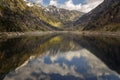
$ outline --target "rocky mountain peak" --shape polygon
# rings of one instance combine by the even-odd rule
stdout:
[[[99,29],[103,30],[108,31],[113,31],[120,30],[120,23],[119,25],[120,21],[120,15],[119,17],[120,13],[120,0],[104,0],[104,2],[102,3],[97,7],[90,12],[84,15],[76,21],[75,21],[74,25],[77,26],[79,25],[79,28],[83,30],[101,30]]]

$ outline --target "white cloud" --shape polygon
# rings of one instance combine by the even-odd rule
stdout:
[[[23,0],[25,1],[34,3],[39,4],[43,4],[43,0]]]
[[[81,4],[81,3],[77,5],[73,4],[73,1],[72,0],[68,0],[67,3],[66,1],[64,5],[62,5],[64,9],[65,8],[71,10],[80,10],[82,5]]]
[[[86,0],[86,4],[83,4],[81,7],[80,11],[84,12],[88,12],[95,8],[96,7],[105,0]]]
[[[102,80],[102,76],[104,76],[108,77],[112,75],[117,77],[115,78],[119,78],[120,76],[120,75],[113,71],[108,68],[105,64],[89,51],[86,49],[81,49],[83,50],[73,51],[58,54],[56,53],[55,57],[56,57],[54,61],[53,62],[49,64],[45,63],[45,57],[50,57],[48,58],[52,59],[50,58],[55,56],[49,56],[49,54],[47,54],[44,56],[36,59],[32,59],[34,58],[34,56],[30,57],[30,59],[29,63],[24,66],[23,67],[11,72],[7,75],[6,76],[4,79],[5,80],[23,80],[27,79],[36,80],[51,80],[52,77],[50,75],[56,74],[62,76],[60,77],[65,77],[66,75],[66,77],[70,75],[73,77],[78,78],[84,80],[87,78],[91,77],[91,78],[96,76],[97,77],[101,79]],[[86,69],[84,73],[78,71],[78,70],[82,71],[80,70],[84,71],[84,69]],[[76,59],[76,61],[74,58],[77,58],[81,60],[79,61]],[[62,59],[63,63],[62,64],[60,59]],[[69,61],[67,64],[66,61],[66,60]],[[69,63],[70,63],[73,65],[69,65]],[[75,60],[75,63],[72,62]],[[87,73],[86,71],[87,69]],[[11,75],[13,76],[10,76]]]
[[[50,0],[50,1],[49,5],[53,5],[59,8],[62,8],[70,10],[76,10],[87,13],[88,12],[95,8],[96,7],[105,0],[87,0],[83,1],[86,3],[85,4],[81,4],[80,2],[80,4],[76,4],[76,6],[73,2],[73,0],[69,0],[67,1],[63,4],[58,3],[58,0]],[[42,4],[43,6],[43,3],[44,5],[43,0],[26,0],[32,2],[39,4]]]
[[[50,0],[49,6],[50,5],[58,6],[57,0]]]
[[[76,10],[87,13],[88,12],[90,11],[96,7],[101,3],[104,1],[102,0],[86,0],[85,3],[86,4],[80,4],[82,3],[75,5],[72,0],[69,0],[64,3],[65,4],[60,4],[56,1],[58,0],[51,0],[50,3],[50,5],[52,5],[56,6],[60,8],[64,8],[70,10]]]
[[[77,52],[79,51],[74,51],[74,53],[71,51],[67,52],[63,55],[59,55],[59,56],[58,55],[54,56],[51,56],[50,58],[52,62],[54,62],[58,60],[60,56],[62,58],[64,58],[69,61],[72,61],[73,58],[80,58],[80,53],[83,53],[84,50],[80,50],[82,51]]]

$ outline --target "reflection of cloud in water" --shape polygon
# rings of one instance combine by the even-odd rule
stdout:
[[[61,54],[53,56],[50,57],[50,58],[52,62],[56,61],[60,58],[63,58],[69,61],[72,61],[73,58],[80,58],[80,53],[83,53],[83,50],[79,51],[80,52],[76,51],[73,51],[75,52],[70,51],[63,54],[64,55]]]
[[[87,78],[95,77],[102,80],[106,80],[101,78],[103,77],[101,76],[108,76],[112,75],[114,77],[115,75],[116,79],[114,80],[116,80],[120,79],[119,75],[116,73],[112,71],[101,61],[87,50],[85,49],[81,49],[83,50],[75,51],[70,51],[63,54],[62,53],[60,54],[61,53],[54,55],[56,56],[51,56],[47,55],[41,58],[31,60],[27,65],[22,68],[21,68],[17,70],[15,71],[17,72],[12,72],[6,76],[5,80],[24,80],[26,79],[31,80],[29,79],[35,80],[39,80],[43,79],[46,80],[50,80],[52,78],[51,75],[55,75],[54,74],[62,76],[60,77],[71,76],[75,78],[75,77],[80,79],[87,80],[87,79],[90,80]],[[48,58],[50,59],[48,60],[52,62],[50,63],[45,63],[45,59]],[[86,69],[85,71],[83,70]],[[62,61],[64,62],[61,62]],[[85,67],[86,66],[88,67]],[[80,72],[81,71],[83,72]]]

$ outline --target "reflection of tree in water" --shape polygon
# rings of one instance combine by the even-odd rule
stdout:
[[[22,37],[10,39],[5,40],[0,42],[0,71],[1,79],[4,74],[10,72],[8,71],[14,70],[21,65],[32,56],[38,57],[39,56],[45,55],[49,50],[50,55],[56,55],[56,52],[57,54],[59,50],[62,54],[62,52],[66,52],[72,50],[77,50],[83,48],[85,48],[92,52],[92,53],[98,57],[104,62],[112,69],[117,70],[115,71],[120,72],[119,67],[120,69],[120,66],[118,64],[120,63],[119,54],[120,51],[119,50],[120,39],[116,38],[100,37],[82,37],[78,35],[57,35],[45,35],[47,36],[31,37]]]

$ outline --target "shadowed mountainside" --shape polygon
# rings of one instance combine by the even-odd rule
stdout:
[[[92,30],[96,31],[94,30],[99,31],[120,31],[120,0],[104,0],[104,2],[90,12],[84,15],[76,21],[75,21],[73,25],[75,25],[70,29],[79,30],[77,29],[82,30],[90,30],[94,31]]]
[[[0,66],[1,64],[0,69],[0,74],[4,74],[10,72],[8,71],[14,70],[21,65],[26,61],[32,56],[39,57],[41,54],[41,56],[49,50],[50,50],[51,54],[51,55],[55,55],[58,50],[59,48],[59,50],[64,52],[69,50],[73,50],[77,48],[75,46],[75,48],[71,46],[70,42],[63,38],[55,35],[54,34],[52,35],[48,35],[36,37],[22,37],[10,39],[5,40],[1,40],[0,43],[1,43],[0,46]],[[10,45],[11,47],[8,50],[8,48]],[[69,45],[69,46],[67,45],[68,43]],[[65,44],[62,44],[63,43]],[[65,47],[66,46],[68,47]],[[7,63],[9,64],[6,64]]]
[[[0,3],[0,31],[9,31],[7,32],[12,31],[32,31],[37,30],[41,31],[48,30],[55,30],[56,28],[52,26],[48,23],[39,18],[36,14],[38,12],[33,13],[35,9],[33,8],[28,7],[24,1],[20,0],[1,0]]]
[[[105,37],[99,37],[101,36],[93,37],[95,36],[91,37],[86,37],[88,36],[84,37],[86,36],[82,37],[82,39],[80,38],[74,38],[74,41],[77,42],[77,43],[91,52],[105,63],[109,68],[114,70],[118,72],[120,75],[120,69],[119,71],[120,66],[117,64],[120,64],[120,58],[119,60],[120,54],[119,55],[120,49],[119,51],[120,44],[119,46],[120,42],[120,38]]]
[[[80,16],[81,14],[80,12],[76,11],[69,11],[64,9],[50,8],[46,8],[42,6],[36,5],[38,4],[34,4],[27,2],[26,2],[22,0],[1,0],[0,3],[0,31],[5,32],[5,31],[8,32],[15,31],[13,32],[22,31],[47,31],[58,30],[62,30],[62,27],[66,24],[70,23],[70,21],[76,19],[76,17]],[[33,5],[34,6],[29,6],[27,5],[28,3]],[[47,11],[48,9],[53,11],[54,12],[49,12]],[[70,16],[73,16],[71,20]],[[56,10],[56,11],[53,10],[57,9]],[[62,13],[59,13],[60,12]]]

